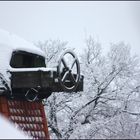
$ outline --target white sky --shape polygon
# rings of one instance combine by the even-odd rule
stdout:
[[[68,46],[77,48],[77,50],[82,50],[84,46],[84,40],[88,35],[92,35],[97,40],[100,42],[105,51],[107,51],[111,42],[115,43],[119,41],[124,41],[130,44],[133,52],[140,53],[140,2],[136,1],[135,2],[129,1],[119,2],[113,1],[108,2],[98,1],[100,2],[94,1],[89,2],[83,1],[76,2],[68,1],[51,1],[53,2],[45,1],[40,2],[30,1],[31,2],[24,1],[14,2],[6,1],[8,2],[0,1],[0,28],[13,32],[29,41],[36,42],[40,40],[43,41],[49,39],[59,39],[63,41],[69,41]]]

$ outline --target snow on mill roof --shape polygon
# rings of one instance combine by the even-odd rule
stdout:
[[[14,51],[15,51],[19,50],[28,52],[36,54],[43,56],[45,56],[45,55],[41,49],[40,49],[31,43],[25,40],[14,34],[10,33],[9,32],[2,29],[0,29],[0,73],[1,73],[5,76],[6,80],[7,75],[6,73],[8,72],[6,72],[10,67],[10,65],[9,65],[13,50]]]
[[[27,41],[22,38],[21,38],[18,36],[7,31],[0,29],[0,49],[3,48],[2,45],[6,45],[8,49],[17,50],[21,50],[37,54],[45,56],[44,55],[44,53],[37,47],[31,43]]]

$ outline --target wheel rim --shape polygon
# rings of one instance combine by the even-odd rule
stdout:
[[[38,90],[35,89],[35,88],[31,88],[28,90],[27,91],[25,95],[26,100],[30,102],[32,102],[36,100],[38,96]]]
[[[65,91],[70,92],[74,91],[77,87],[79,83],[80,75],[80,66],[79,61],[77,57],[73,51],[69,50],[68,50],[62,54],[59,60],[58,65],[58,79],[61,86]],[[73,59],[71,64],[69,65],[68,66],[68,61],[66,61],[66,58],[68,55],[71,56],[72,60]],[[76,72],[73,72],[74,67],[76,68]],[[63,67],[63,71],[62,69]]]

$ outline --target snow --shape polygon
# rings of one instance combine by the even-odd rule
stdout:
[[[37,68],[17,68],[19,69],[13,68],[8,69],[12,72],[17,72],[30,71],[45,71],[43,72],[48,71],[57,71],[57,68],[46,68],[41,67]]]
[[[42,49],[40,49],[31,43],[18,36],[14,34],[12,34],[7,31],[0,29],[0,42],[1,46],[2,44],[7,46],[9,50],[10,48],[12,51],[15,50],[21,50],[37,54],[45,56],[45,54],[40,50]]]
[[[0,139],[32,139],[30,137],[26,135],[25,137],[25,134],[23,132],[13,126],[12,123],[8,122],[4,117],[0,115],[0,131],[1,131],[0,135]]]
[[[12,34],[7,31],[0,29],[0,72],[5,78],[8,82],[10,82],[9,80],[9,76],[7,72],[11,67],[9,66],[11,65],[9,65],[13,50],[14,51],[19,51],[17,50],[25,51],[31,53],[37,54],[45,57],[45,55],[43,51],[31,43],[30,43],[27,41],[21,38],[14,34]]]

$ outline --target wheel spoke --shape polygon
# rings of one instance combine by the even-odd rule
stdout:
[[[73,64],[72,62],[71,69],[72,69],[76,61],[76,59],[74,59]]]
[[[74,84],[76,83],[76,81],[73,74],[71,72],[69,73],[71,78],[71,79]]]
[[[68,68],[66,62],[64,58],[62,58],[62,62],[65,68]]]
[[[68,72],[69,74],[68,70],[63,76],[62,79],[63,84],[66,80],[68,76]]]

